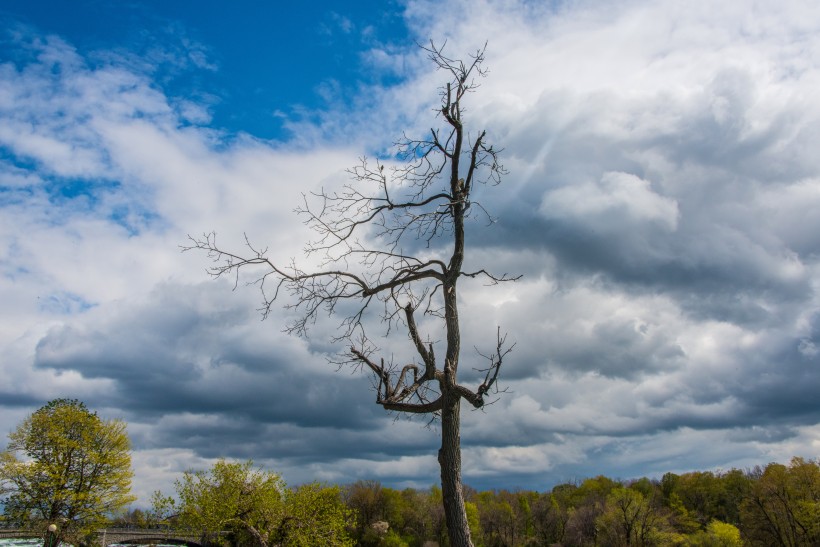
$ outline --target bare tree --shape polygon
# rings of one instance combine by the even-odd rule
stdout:
[[[472,546],[462,492],[460,433],[460,405],[462,398],[475,408],[483,407],[490,392],[497,393],[497,379],[505,356],[510,351],[500,330],[492,351],[482,356],[483,381],[473,389],[457,382],[461,350],[457,288],[460,278],[481,278],[490,284],[518,279],[504,274],[498,275],[483,269],[464,271],[465,221],[474,212],[487,213],[481,205],[470,199],[477,184],[498,184],[505,171],[499,160],[499,151],[487,142],[486,131],[471,132],[464,126],[464,99],[479,86],[476,79],[485,75],[483,47],[465,61],[452,59],[433,43],[423,48],[437,68],[447,75],[448,81],[440,90],[441,104],[436,110],[436,121],[427,138],[419,140],[403,137],[397,144],[399,162],[391,166],[364,158],[350,172],[353,181],[338,191],[322,191],[307,197],[297,210],[319,237],[305,248],[307,255],[320,259],[317,271],[305,271],[292,261],[286,266],[274,261],[247,239],[245,252],[231,252],[218,246],[214,232],[191,240],[182,250],[205,250],[215,264],[208,270],[213,277],[232,275],[238,284],[241,270],[259,267],[251,282],[260,286],[263,297],[262,313],[266,317],[279,297],[290,295],[285,307],[299,311],[297,319],[286,331],[304,336],[321,311],[343,316],[336,340],[348,342],[339,362],[365,368],[372,373],[377,394],[376,402],[389,411],[431,415],[440,419],[441,447],[438,453],[448,533],[453,546]],[[385,359],[373,339],[367,336],[367,315],[377,307],[389,333],[405,329],[415,357],[408,363]],[[425,329],[446,335],[445,340],[435,340],[422,334]],[[443,360],[434,355],[434,346],[445,346]]]

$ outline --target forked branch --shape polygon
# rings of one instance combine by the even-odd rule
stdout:
[[[469,133],[465,125],[463,100],[478,87],[478,80],[485,75],[483,46],[465,62],[445,56],[443,48],[432,43],[424,49],[437,68],[447,73],[447,80],[441,89],[436,123],[424,139],[403,138],[397,145],[398,162],[362,157],[359,163],[348,171],[353,181],[336,190],[324,190],[307,194],[297,212],[318,237],[304,249],[313,262],[313,271],[292,261],[286,266],[268,257],[268,250],[254,247],[246,235],[242,252],[221,248],[214,232],[190,238],[182,251],[201,250],[213,261],[208,273],[214,277],[233,276],[234,289],[241,281],[259,286],[264,298],[260,310],[266,318],[277,300],[285,298],[285,307],[297,312],[297,318],[285,330],[304,336],[322,311],[331,314],[344,309],[337,340],[360,338],[361,342],[353,345],[342,362],[366,367],[374,376],[378,403],[386,409],[414,413],[437,412],[456,395],[478,409],[485,404],[485,396],[496,388],[504,357],[509,353],[499,332],[496,350],[489,356],[484,381],[474,391],[457,382],[460,351],[457,284],[460,279],[483,278],[491,284],[518,280],[521,276],[499,275],[484,269],[464,272],[465,219],[469,217],[476,184],[497,184],[506,172],[485,130]],[[367,314],[377,303],[381,309],[381,319],[387,323],[388,334],[396,326],[404,327],[415,357],[401,366],[372,357],[377,351],[366,334]],[[445,346],[441,363],[437,363],[433,344],[421,331],[432,328],[443,334],[438,343]],[[418,323],[423,318],[442,322],[440,328]]]

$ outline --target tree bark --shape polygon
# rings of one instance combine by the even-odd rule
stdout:
[[[461,474],[460,423],[460,397],[454,393],[448,393],[441,413],[442,443],[438,456],[440,467],[443,502],[448,534],[451,547],[473,547],[464,502]]]

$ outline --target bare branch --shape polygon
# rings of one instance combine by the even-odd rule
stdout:
[[[477,390],[477,394],[482,397],[492,389],[497,390],[496,384],[499,373],[501,369],[504,357],[512,351],[515,346],[515,343],[505,349],[506,338],[506,334],[502,337],[500,327],[497,327],[497,341],[495,353],[489,356],[481,355],[490,361],[490,366],[482,371],[486,372],[484,381]]]
[[[376,403],[391,411],[440,417],[442,428],[442,488],[449,529],[460,529],[460,535],[451,536],[451,545],[469,545],[469,536],[460,485],[459,404],[462,398],[476,408],[484,408],[488,393],[498,393],[498,380],[505,356],[511,351],[499,328],[494,352],[482,356],[489,361],[482,383],[474,390],[457,383],[461,351],[458,280],[482,278],[490,284],[519,280],[520,276],[494,274],[485,269],[464,272],[465,242],[465,221],[474,210],[491,217],[484,206],[471,198],[476,184],[498,184],[506,171],[499,160],[500,151],[490,144],[487,131],[468,131],[463,100],[479,87],[478,80],[488,73],[483,65],[486,44],[465,61],[452,59],[433,43],[424,48],[434,65],[446,75],[430,132],[417,139],[404,136],[396,145],[396,163],[360,157],[358,164],[347,171],[352,181],[339,187],[306,194],[296,211],[317,237],[303,249],[312,262],[311,268],[268,258],[268,249],[257,249],[246,236],[241,251],[222,249],[214,233],[189,238],[182,251],[203,250],[212,262],[207,272],[214,277],[232,276],[235,289],[241,281],[258,286],[262,294],[261,316],[268,317],[277,300],[297,316],[284,330],[304,337],[321,312],[342,317],[335,341],[346,341],[348,349],[333,362],[368,372],[376,392]],[[412,357],[393,358],[403,351],[390,352],[385,360],[366,333],[373,313],[379,314],[389,336],[396,329],[405,329]],[[434,351],[435,343],[444,351],[439,364]],[[435,332],[436,342],[430,340],[429,332]]]
[[[474,278],[481,276],[485,277],[489,280],[491,285],[493,285],[504,282],[513,282],[521,279],[523,275],[509,276],[506,272],[500,276],[492,274],[483,269],[473,272],[460,272],[460,276]]]

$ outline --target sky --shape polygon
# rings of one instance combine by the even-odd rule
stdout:
[[[803,0],[706,1],[495,0],[319,2],[91,1],[4,0],[0,7],[0,431],[4,436],[49,399],[77,398],[104,417],[126,420],[133,447],[134,492],[144,506],[155,489],[169,493],[183,470],[209,468],[218,458],[254,461],[294,485],[315,480],[343,484],[366,478],[393,487],[426,488],[437,482],[439,431],[425,420],[397,418],[379,407],[368,376],[327,363],[342,348],[332,342],[339,317],[322,317],[304,339],[282,332],[293,312],[278,308],[261,321],[257,289],[207,277],[207,256],[179,252],[187,237],[215,231],[225,247],[240,247],[245,233],[278,261],[304,260],[303,247],[313,236],[294,212],[304,193],[341,187],[361,156],[392,159],[393,143],[404,134],[423,137],[436,122],[434,111],[444,79],[417,45],[434,41],[453,57],[465,58],[486,43],[487,76],[465,106],[470,129],[486,129],[508,171],[500,185],[482,188],[478,198],[496,221],[469,224],[467,262],[523,277],[513,285],[460,284],[462,370],[478,367],[499,326],[516,346],[506,359],[500,399],[481,411],[463,410],[463,481],[475,488],[548,489],[557,484],[600,474],[623,479],[695,470],[725,470],[820,456],[820,159],[820,3]]]

